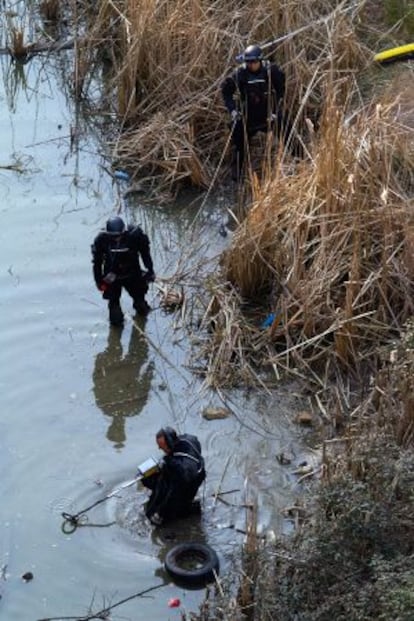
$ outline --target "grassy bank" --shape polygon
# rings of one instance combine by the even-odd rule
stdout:
[[[216,285],[210,315],[215,327],[214,334],[207,347],[209,382],[246,381],[249,365],[258,372],[268,371],[278,377],[287,371],[302,371],[322,389],[336,368],[341,368],[351,375],[360,373],[365,363],[373,360],[378,345],[399,332],[403,324],[413,313],[413,206],[412,193],[414,180],[411,99],[413,95],[412,72],[402,72],[381,95],[357,107],[348,102],[342,103],[341,86],[333,86],[324,108],[318,132],[314,138],[309,159],[300,163],[293,174],[285,174],[282,164],[255,188],[253,205],[234,235],[233,243],[222,258],[220,276]],[[271,312],[275,316],[267,328],[262,328],[263,321]],[[225,348],[223,342],[232,340],[234,346]],[[229,375],[230,359],[233,371]]]
[[[413,494],[414,474],[413,444],[414,440],[414,326],[410,322],[398,345],[383,352],[383,365],[344,436],[324,443],[323,475],[319,487],[311,486],[308,505],[302,506],[300,525],[294,536],[264,546],[250,537],[242,558],[242,568],[224,592],[218,589],[212,591],[208,607],[203,607],[197,619],[207,621],[214,619],[262,621],[283,619],[287,621],[389,621],[393,619],[408,621],[413,620],[414,554]]]

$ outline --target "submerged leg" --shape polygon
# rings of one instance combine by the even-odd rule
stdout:
[[[145,299],[145,296],[148,291],[148,284],[141,274],[137,274],[132,278],[126,281],[124,286],[133,300],[133,307],[139,315],[146,316],[151,310],[151,308]]]
[[[243,122],[242,120],[238,120],[235,125],[233,129],[232,138],[232,148],[231,171],[232,181],[239,182],[241,178],[244,159],[245,139],[245,134]]]
[[[137,313],[144,316],[148,314],[151,310],[151,308],[144,298],[135,298],[134,301],[133,306]]]
[[[109,316],[110,325],[119,326],[123,325],[124,321],[124,315],[121,308],[119,300],[111,300],[108,302]]]

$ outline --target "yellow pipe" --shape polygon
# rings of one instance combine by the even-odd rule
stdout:
[[[414,43],[408,44],[392,48],[379,53],[374,56],[374,60],[381,63],[393,62],[399,60],[414,59]]]

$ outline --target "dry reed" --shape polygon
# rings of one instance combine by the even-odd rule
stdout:
[[[214,293],[213,316],[217,339],[210,339],[209,358],[215,363],[209,369],[220,381],[229,376],[228,361],[236,358],[244,370],[249,361],[260,359],[262,368],[280,365],[280,372],[287,368],[299,366],[309,370],[309,364],[319,362],[323,369],[329,360],[338,362],[348,369],[355,369],[387,338],[398,332],[414,310],[414,298],[412,189],[414,180],[412,118],[408,103],[413,94],[412,83],[405,81],[405,89],[392,97],[387,91],[381,99],[350,114],[346,106],[337,105],[341,98],[335,86],[326,105],[310,161],[302,163],[294,176],[284,175],[282,166],[276,169],[273,176],[258,188],[252,209],[236,233],[233,243],[222,259],[222,280],[227,283]],[[262,307],[261,313],[249,317],[241,312],[240,300],[249,300]],[[276,314],[272,324],[265,331],[259,327],[266,313]]]
[[[356,25],[363,13],[364,2],[355,4],[348,1],[316,0],[301,4],[295,0],[265,1],[259,5],[251,0],[245,3],[198,0],[157,1],[129,0],[102,0],[94,3],[70,3],[83,44],[77,47],[77,65],[83,72],[82,98],[96,98],[96,85],[91,78],[102,74],[102,62],[105,62],[105,83],[98,106],[110,107],[124,128],[118,140],[110,142],[113,160],[128,169],[133,177],[150,179],[154,187],[173,192],[185,181],[204,188],[214,177],[215,169],[226,146],[227,136],[226,117],[219,89],[221,80],[234,67],[236,55],[250,42],[257,41],[264,45],[266,56],[277,61],[286,70],[288,86],[286,100],[290,115],[296,126],[305,132],[304,117],[317,119],[326,95],[329,76],[336,78],[359,70],[367,64],[367,50],[356,34]]]
[[[414,435],[413,373],[414,369],[414,324],[412,320],[407,325],[400,340],[393,349],[383,350],[382,369],[372,381],[371,389],[355,409],[347,435],[324,441],[323,458],[323,478],[317,490],[313,486],[311,495],[307,493],[305,519],[299,522],[293,538],[280,537],[274,546],[268,543],[263,549],[253,538],[247,538],[242,557],[243,563],[236,578],[237,598],[231,598],[232,586],[227,586],[227,600],[222,594],[213,601],[209,600],[192,619],[202,621],[218,618],[228,621],[235,621],[244,618],[260,621],[294,618],[317,620],[328,618],[342,619],[389,619],[397,617],[408,620],[412,618],[413,489],[414,465],[412,450]]]

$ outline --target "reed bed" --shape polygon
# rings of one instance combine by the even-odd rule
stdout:
[[[378,34],[376,25],[370,26],[371,3],[333,0],[283,0],[259,4],[197,0],[157,1],[130,0],[101,2],[76,4],[83,44],[77,47],[78,96],[88,96],[97,59],[105,59],[105,102],[118,117],[122,130],[118,137],[109,141],[113,164],[127,169],[134,181],[140,180],[148,190],[155,190],[158,198],[170,197],[185,183],[208,188],[228,146],[227,120],[220,94],[220,82],[234,64],[234,57],[251,41],[261,42],[268,57],[280,63],[287,75],[286,108],[306,154],[301,162],[294,162],[283,144],[268,160],[260,178],[251,173],[243,209],[248,215],[236,232],[233,244],[221,259],[221,275],[204,310],[202,324],[209,336],[201,342],[198,354],[209,385],[266,382],[270,375],[277,380],[285,371],[311,377],[323,388],[336,364],[356,372],[381,341],[396,333],[412,311],[412,230],[410,193],[413,183],[411,128],[401,97],[409,101],[412,92],[400,88],[398,97],[390,91],[375,99],[364,91],[363,81],[372,79],[371,56]],[[274,322],[262,329],[262,321],[273,312]]]
[[[150,28],[146,32],[139,49],[145,48],[145,57],[140,56],[135,65],[141,71],[141,67],[148,67],[147,80],[135,74],[133,84],[138,84],[141,95],[135,91],[135,97],[131,97],[132,81],[119,94],[120,110],[134,127],[133,131],[123,135],[115,148],[116,155],[134,174],[150,176],[159,173],[159,181],[172,190],[185,180],[198,187],[206,187],[214,177],[215,168],[226,146],[227,132],[226,119],[219,91],[220,82],[233,65],[235,56],[251,40],[270,41],[280,33],[300,28],[320,12],[332,15],[332,3],[311,2],[306,16],[300,15],[294,2],[280,3],[277,11],[249,2],[241,8],[230,3],[214,3],[208,7],[199,0],[190,0],[170,5],[160,21],[155,41],[151,41]],[[287,69],[290,75],[290,100],[299,101],[302,94],[300,86],[308,84],[312,74],[312,62],[303,68],[300,57],[304,53],[287,40],[277,48],[282,64],[289,58]],[[319,22],[313,29],[309,27],[308,37],[295,44],[315,48],[318,40],[324,39],[323,26]],[[317,108],[323,86],[314,88],[309,106]],[[337,50],[346,64],[345,56],[352,55],[352,42],[346,52]],[[153,16],[148,16],[146,23],[150,22]],[[306,41],[313,42],[306,46]]]
[[[166,189],[173,195],[184,182],[204,188],[215,178],[216,169],[227,146],[227,117],[221,99],[220,82],[235,65],[235,57],[251,42],[262,43],[267,57],[278,62],[286,70],[288,84],[286,100],[289,113],[296,126],[305,132],[305,118],[318,119],[328,89],[329,81],[360,70],[366,65],[371,53],[366,46],[368,31],[366,26],[363,43],[358,33],[358,25],[364,17],[365,0],[355,3],[348,0],[310,0],[306,4],[295,0],[264,1],[259,5],[251,0],[244,3],[200,0],[156,0],[102,0],[93,3],[85,2],[70,3],[68,9],[78,25],[79,44],[76,48],[76,73],[80,83],[75,93],[82,98],[97,98],[97,108],[109,105],[122,127],[119,139],[109,141],[112,160],[126,168],[134,179],[151,180],[152,187],[160,189],[159,196],[164,197]],[[101,76],[104,62],[104,88],[99,101],[93,76]]]
[[[406,81],[402,90],[400,78],[397,96],[394,85],[377,100],[352,112],[347,106],[340,105],[336,87],[327,102],[310,160],[302,162],[294,176],[284,174],[280,165],[262,185],[257,185],[254,203],[246,218],[237,231],[231,246],[222,257],[221,278],[224,283],[214,294],[211,316],[215,327],[215,336],[208,344],[210,383],[233,380],[236,370],[239,379],[254,360],[256,370],[273,369],[277,376],[286,370],[299,368],[324,387],[331,372],[327,365],[336,364],[351,371],[359,371],[365,360],[370,359],[380,343],[396,334],[414,311],[413,220],[414,143],[412,114],[408,103],[413,94],[412,81]],[[262,328],[262,322],[271,312],[275,317],[268,327]],[[242,311],[242,301],[250,309],[247,313]],[[229,373],[229,360],[237,362]]]
[[[414,323],[411,319],[406,325],[398,342],[382,351],[380,371],[372,379],[371,388],[355,410],[345,435],[323,440],[322,477],[316,484],[307,483],[307,492],[303,496],[303,516],[291,538],[281,537],[273,544],[259,545],[258,539],[248,538],[242,558],[249,561],[249,572],[242,566],[233,580],[202,605],[198,615],[190,615],[194,621],[210,621],[217,618],[230,621],[246,618],[252,621],[267,621],[271,619],[303,619],[307,621],[363,619],[370,620],[399,618],[405,621],[412,619],[413,553],[413,505],[414,461],[413,457],[414,431],[413,375],[414,369]],[[238,586],[237,597],[230,597]]]
[[[139,178],[146,180],[160,199],[175,193],[185,182],[204,188],[214,179],[223,153],[227,148],[227,120],[219,90],[221,80],[234,67],[236,55],[249,43],[256,41],[263,45],[266,57],[276,60],[285,70],[287,77],[286,108],[305,142],[309,139],[305,119],[318,120],[329,89],[330,80],[341,81],[346,89],[348,75],[361,71],[370,62],[372,54],[368,44],[377,45],[378,33],[368,18],[372,10],[367,0],[310,0],[305,3],[294,0],[264,0],[259,4],[253,2],[194,0],[71,0],[65,3],[60,0],[43,0],[29,4],[31,13],[38,11],[45,21],[43,32],[49,33],[50,22],[54,23],[53,35],[61,39],[68,36],[75,49],[73,72],[69,81],[78,100],[88,101],[88,115],[114,115],[122,129],[119,138],[113,139],[113,128],[109,129],[107,137],[111,161],[128,169],[135,181]],[[29,50],[38,49],[33,39],[33,30],[14,17],[9,17],[7,47],[15,57],[24,57]]]

